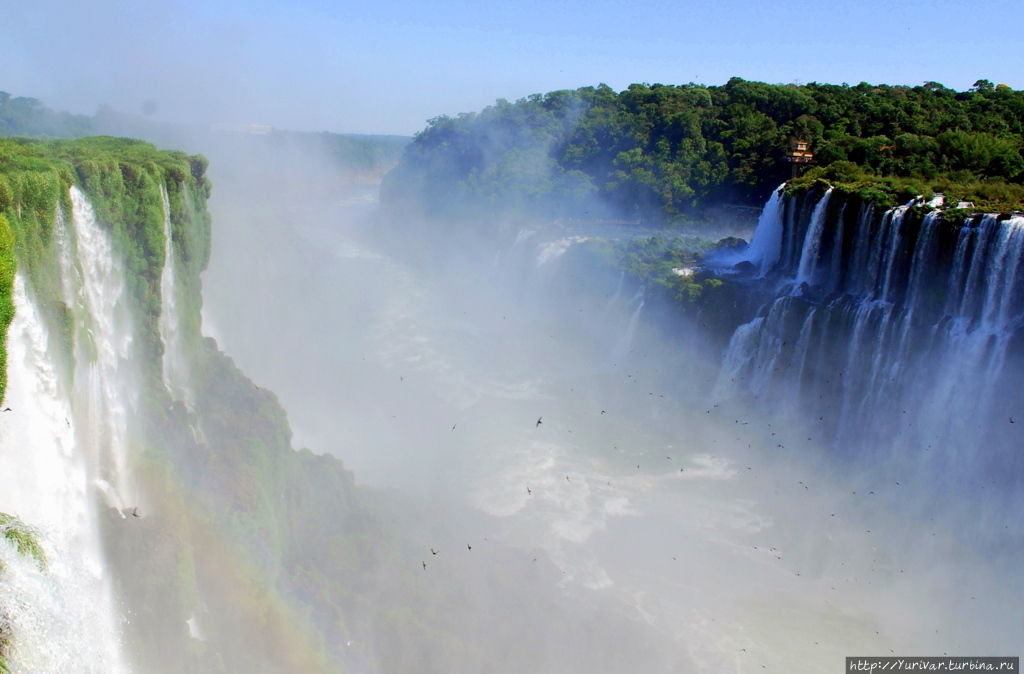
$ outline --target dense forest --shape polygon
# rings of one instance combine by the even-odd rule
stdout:
[[[724,86],[635,84],[618,93],[605,85],[533,95],[513,103],[502,100],[480,112],[433,118],[408,147],[402,161],[383,184],[382,202],[392,207],[423,207],[429,215],[446,216],[484,209],[514,209],[540,216],[619,217],[662,223],[696,218],[710,206],[724,204],[761,206],[770,191],[792,175],[785,158],[795,140],[807,141],[818,165],[809,174],[863,182],[889,193],[942,191],[984,202],[990,209],[1005,210],[1024,203],[1024,160],[1021,136],[1024,131],[1024,92],[981,79],[968,91],[959,92],[932,81],[919,86],[799,84],[769,84],[732,78]]]

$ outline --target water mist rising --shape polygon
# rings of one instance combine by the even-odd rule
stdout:
[[[121,659],[118,612],[113,605],[111,579],[103,560],[97,514],[95,456],[90,456],[82,437],[81,417],[75,415],[65,386],[50,354],[50,337],[31,298],[27,294],[24,279],[18,274],[14,287],[16,314],[8,332],[8,392],[5,403],[12,411],[0,417],[0,436],[4,447],[0,455],[0,510],[13,513],[40,531],[49,563],[43,573],[34,560],[18,554],[8,542],[0,538],[0,557],[6,569],[0,585],[0,603],[5,607],[16,634],[10,659],[15,671],[34,671],[114,673],[127,671]]]
[[[39,531],[50,563],[42,570],[4,544],[3,559],[8,568],[0,588],[15,634],[10,658],[13,671],[127,672],[120,643],[121,611],[115,606],[110,571],[103,558],[98,514],[105,508],[130,509],[140,505],[140,495],[131,477],[130,427],[137,398],[137,379],[132,361],[133,323],[122,297],[126,289],[124,269],[108,232],[101,228],[86,196],[77,187],[71,187],[71,222],[59,208],[54,225],[60,294],[68,309],[75,353],[61,353],[64,342],[48,330],[24,276],[19,272],[14,285],[16,314],[9,331],[8,385],[6,403],[12,410],[0,417],[0,435],[5,449],[0,455],[0,511],[12,513]]]
[[[183,401],[191,407],[193,403],[188,384],[189,372],[181,338],[181,319],[179,312],[175,272],[175,259],[169,197],[165,186],[161,185],[161,193],[164,219],[165,251],[164,264],[161,277],[161,295],[162,307],[159,322],[160,337],[165,349],[162,362],[164,382],[174,398]]]
[[[853,454],[868,453],[895,465],[917,466],[932,479],[952,483],[988,476],[1007,487],[1020,467],[1011,450],[1010,421],[1020,414],[1012,383],[1020,368],[1019,345],[1024,318],[1024,217],[974,216],[960,225],[946,222],[936,211],[920,216],[905,206],[878,213],[866,203],[847,214],[847,203],[829,208],[830,190],[817,200],[809,218],[795,199],[788,199],[784,236],[802,251],[798,258],[777,260],[766,272],[779,291],[754,320],[735,330],[715,392],[722,399],[732,391],[746,392],[775,405],[791,405],[802,410],[820,437]]]

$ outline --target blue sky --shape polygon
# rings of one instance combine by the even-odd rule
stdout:
[[[1019,0],[814,2],[800,0],[774,4],[744,0],[702,2],[539,0],[495,2],[328,2],[324,0],[191,1],[99,0],[80,2],[0,0],[0,90],[40,98],[52,107],[91,114],[101,104],[136,113],[147,99],[157,102],[156,120],[268,124],[280,128],[344,132],[412,134],[432,116],[480,109],[500,97],[512,100],[534,93],[603,83],[619,90],[634,82],[723,84],[731,76],[771,82],[802,82],[919,84],[930,79],[961,90],[982,78],[1024,89],[1024,60],[1017,31],[1024,22],[1024,3]]]

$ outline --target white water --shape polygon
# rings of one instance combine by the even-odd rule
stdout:
[[[287,408],[300,444],[339,455],[360,482],[382,487],[408,487],[445,503],[467,503],[488,518],[467,524],[454,515],[436,526],[455,529],[453,537],[410,559],[410,571],[442,574],[449,555],[475,556],[494,543],[521,548],[542,563],[553,561],[557,578],[550,588],[624,613],[662,634],[682,663],[669,672],[841,671],[843,656],[858,653],[972,651],[1006,643],[1006,629],[985,630],[977,608],[969,615],[979,627],[955,630],[963,603],[976,595],[1005,615],[982,566],[963,581],[946,567],[965,559],[934,543],[933,531],[905,524],[882,506],[860,498],[861,486],[825,478],[809,465],[788,463],[775,444],[792,445],[795,433],[740,407],[687,407],[664,390],[679,374],[666,369],[644,328],[643,292],[607,283],[614,302],[599,296],[591,306],[566,303],[546,312],[542,300],[524,307],[497,300],[483,284],[445,284],[363,242],[374,254],[332,258],[291,291],[308,299],[300,306],[274,293],[288,275],[268,279],[251,272],[253,252],[236,247],[241,236],[257,247],[272,238],[240,221],[236,230],[214,231],[223,240],[203,284],[213,292],[205,308],[224,327],[223,344],[246,371],[275,390]],[[553,284],[565,281],[564,257],[535,265],[544,243],[522,235],[516,245],[524,267]],[[308,260],[296,236],[270,245],[268,259]],[[568,326],[589,311],[602,318],[599,346]],[[282,349],[279,338],[247,327],[268,317],[270,322],[290,323],[288,348]],[[303,225],[343,242],[350,235],[326,217]],[[880,503],[900,487],[870,484]],[[763,342],[766,359],[781,343]],[[588,648],[585,636],[564,649]],[[240,284],[266,292],[232,292]],[[618,347],[629,359],[611,359]]]
[[[629,319],[626,328],[618,342],[612,350],[610,359],[613,364],[620,362],[624,359],[627,358],[634,340],[641,313],[645,303],[642,297],[643,286],[640,291],[638,291],[639,298],[639,302]]]
[[[50,563],[44,573],[0,538],[0,557],[7,568],[0,575],[0,606],[8,614],[15,631],[10,661],[14,672],[85,672],[98,674],[126,672],[121,656],[118,612],[113,605],[111,580],[104,564],[96,511],[97,499],[90,457],[84,442],[80,442],[81,430],[49,351],[49,336],[19,274],[15,279],[14,296],[16,314],[8,333],[8,387],[4,405],[12,411],[0,414],[0,512],[12,513],[39,532]]]
[[[59,295],[74,315],[74,353],[58,355],[62,345],[48,330],[20,272],[13,285],[16,314],[8,333],[8,387],[4,405],[12,410],[0,415],[0,511],[15,515],[39,533],[50,563],[44,571],[3,543],[0,553],[8,569],[0,575],[0,606],[9,616],[15,632],[9,660],[14,672],[88,672],[117,674],[128,671],[120,641],[122,612],[115,603],[111,577],[103,557],[99,519],[105,508],[144,508],[131,478],[130,424],[137,394],[137,379],[132,361],[133,323],[124,302],[125,271],[108,232],[97,222],[94,210],[81,190],[71,187],[72,217],[59,210],[54,221],[54,238],[59,269]],[[58,365],[72,356],[74,364],[68,368]]]
[[[77,187],[71,187],[73,214],[72,220],[77,248],[77,259],[82,278],[78,299],[81,307],[76,312],[79,322],[76,340],[75,408],[81,417],[79,433],[94,461],[92,469],[109,505],[119,510],[139,505],[138,496],[130,477],[129,417],[136,401],[136,376],[131,363],[133,334],[131,319],[122,301],[125,285],[123,264],[114,250],[110,235],[100,227],[91,204]]]
[[[818,263],[819,252],[826,219],[828,203],[832,193],[831,187],[816,205],[811,217],[801,254],[799,268],[796,280],[797,285],[804,283],[813,283],[815,273]]]
[[[165,186],[161,185],[161,194],[163,206],[165,242],[165,256],[161,279],[161,297],[162,307],[159,322],[159,329],[164,348],[162,363],[164,383],[175,399],[181,400],[191,407],[193,403],[190,391],[188,366],[181,338],[182,333],[175,277],[175,258],[169,198]]]
[[[990,214],[960,227],[952,260],[945,263],[936,243],[944,221],[934,212],[922,220],[915,238],[908,230],[907,206],[891,209],[876,219],[870,207],[861,211],[847,269],[839,269],[838,236],[831,236],[833,250],[828,264],[818,260],[823,238],[827,193],[812,210],[796,278],[837,293],[819,304],[804,300],[798,287],[785,286],[759,316],[736,330],[728,350],[714,391],[720,401],[739,391],[807,417],[827,441],[854,455],[870,454],[877,460],[906,469],[944,483],[979,479],[985,474],[1011,485],[1014,460],[1011,420],[1020,413],[1015,401],[1007,399],[1005,364],[1009,347],[1024,321],[1021,259],[1024,255],[1024,218],[1017,216],[1001,221]]]
[[[573,245],[587,241],[589,237],[581,236],[569,236],[546,243],[541,246],[537,254],[536,261],[537,266],[541,266],[557,260]],[[518,236],[516,242],[520,242]]]
[[[784,226],[783,221],[785,201],[782,190],[784,186],[780,185],[772,194],[768,202],[762,211],[752,239],[744,258],[758,267],[759,271],[759,276],[763,277],[768,271],[781,257]]]

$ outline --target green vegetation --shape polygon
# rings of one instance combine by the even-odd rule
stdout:
[[[9,93],[0,91],[0,136],[32,136],[58,138],[72,138],[91,134],[91,119],[83,115],[76,115],[66,112],[56,112],[45,107],[41,101],[28,97],[13,97]]]
[[[41,570],[45,570],[47,563],[45,550],[39,540],[39,535],[34,531],[24,521],[0,511],[0,537],[12,544],[18,553],[35,559]],[[9,674],[10,670],[7,665],[7,649],[10,643],[10,626],[5,615],[0,611],[0,674]],[[4,573],[4,564],[0,559],[0,576]]]
[[[494,546],[463,561],[446,556],[449,574],[425,574],[420,562],[431,544],[457,549],[425,509],[394,494],[356,487],[352,474],[333,456],[293,450],[287,417],[272,392],[257,387],[200,330],[200,275],[209,259],[210,221],[205,206],[209,190],[203,157],[158,151],[146,143],[110,138],[86,138],[70,141],[0,139],[0,214],[11,230],[11,246],[31,297],[48,324],[53,358],[75,363],[74,339],[88,339],[83,311],[60,301],[59,217],[71,217],[70,187],[85,191],[129,276],[123,305],[135,322],[134,360],[139,365],[139,400],[128,419],[132,476],[145,498],[139,505],[140,517],[124,516],[112,508],[99,512],[106,557],[118,594],[133,618],[124,627],[124,640],[133,664],[163,674],[246,672],[344,672],[348,661],[370,671],[489,671],[501,654],[515,651],[560,670],[579,669],[557,645],[576,629],[596,635],[589,670],[623,654],[611,651],[613,643],[644,643],[645,626],[596,613],[580,618],[552,589],[562,576],[551,564],[533,562],[529,553]],[[173,398],[162,380],[158,323],[164,240],[161,187],[169,196],[185,356],[189,360],[191,406]],[[537,640],[535,630],[542,616],[553,617],[554,633]],[[204,638],[192,637],[187,621],[196,617]]]
[[[209,255],[209,218],[204,207],[195,214],[193,204],[204,205],[211,186],[205,177],[206,161],[202,156],[190,157],[182,153],[160,151],[145,142],[96,136],[71,141],[44,141],[0,137],[0,324],[5,330],[13,315],[11,296],[16,254],[31,287],[40,298],[42,307],[50,312],[54,332],[68,340],[74,338],[67,307],[63,305],[59,294],[53,228],[57,217],[70,217],[71,208],[69,189],[74,184],[87,193],[100,221],[111,228],[114,239],[126,262],[128,287],[143,311],[137,312],[143,349],[149,354],[162,354],[157,323],[160,312],[160,278],[163,266],[165,237],[160,186],[168,192],[173,224],[181,233],[175,239],[181,261],[196,269],[204,268]],[[146,358],[143,362],[159,368],[159,359]],[[4,394],[5,370],[0,379],[0,398]],[[197,221],[193,228],[181,228],[184,221]],[[6,351],[0,351],[0,363],[6,363]]]
[[[39,540],[37,533],[18,519],[5,513],[0,513],[0,536],[13,544],[20,554],[34,558],[41,569],[45,569],[47,565],[47,558]],[[0,573],[4,570],[0,565]]]
[[[160,151],[145,142],[104,137],[64,141],[0,138],[0,309],[11,315],[11,283],[17,266],[23,273],[29,293],[50,327],[52,354],[57,361],[74,362],[74,338],[86,338],[89,317],[61,302],[59,249],[54,232],[61,218],[71,218],[71,186],[85,192],[101,226],[112,234],[115,255],[124,263],[129,314],[135,321],[134,359],[139,367],[141,391],[137,418],[131,422],[133,463],[137,477],[162,513],[127,521],[111,509],[104,520],[105,539],[117,583],[135,615],[128,630],[135,649],[161,672],[159,663],[180,663],[166,671],[201,672],[327,671],[323,648],[310,643],[309,626],[295,615],[286,596],[274,585],[287,524],[269,505],[297,455],[290,451],[288,423],[273,394],[258,391],[216,348],[199,337],[200,275],[210,257],[210,219],[205,207],[210,190],[204,157]],[[196,413],[171,400],[161,375],[160,286],[166,247],[162,190],[168,198],[186,346],[201,377],[196,384],[209,442],[197,442],[194,429],[201,423]],[[189,637],[184,622],[196,609],[200,584],[205,582],[215,605],[218,591],[227,603],[215,622],[230,625],[214,650]],[[42,560],[29,529],[0,520],[5,535]],[[229,509],[219,509],[221,493],[235,499]],[[63,233],[74,238],[73,227]],[[334,484],[335,495],[344,485]]]
[[[820,166],[811,178],[836,165],[858,168],[863,189],[875,184],[880,192],[895,194],[912,186],[964,197],[1001,209],[1020,206],[1024,174],[1024,92],[980,80],[970,91],[958,92],[932,82],[916,87],[879,85],[774,85],[733,78],[723,86],[636,84],[618,93],[604,85],[531,96],[513,103],[502,100],[480,112],[434,118],[417,136],[382,188],[382,203],[393,209],[423,209],[429,216],[448,217],[496,210],[518,210],[542,216],[625,217],[663,224],[698,217],[704,209],[723,203],[761,206],[771,190],[790,176],[790,166],[783,161],[794,140],[807,141]]]
[[[15,253],[15,238],[14,233],[6,217],[0,212],[0,335],[6,335],[6,331],[14,317],[14,307],[12,297],[13,285],[17,264]],[[0,401],[2,401],[7,381],[7,353],[6,340],[0,340]]]
[[[920,177],[887,176],[883,177],[874,174],[851,162],[838,161],[824,167],[816,167],[787,184],[787,189],[793,193],[807,190],[824,182],[841,192],[858,195],[862,200],[874,202],[885,209],[906,202],[921,195],[929,200],[936,192],[944,195],[946,205],[950,210],[945,211],[946,217],[955,217],[963,213],[954,213],[956,203],[962,201],[972,202],[973,207],[966,212],[1006,212],[1024,209],[1024,185],[1008,181],[1001,177],[980,179],[964,172],[958,172],[929,179]]]
[[[580,245],[576,254],[588,256],[600,268],[624,271],[635,283],[647,283],[646,301],[660,302],[673,307],[673,311],[691,319],[699,318],[708,335],[727,340],[737,325],[744,322],[746,314],[757,301],[750,288],[737,285],[733,279],[716,277],[713,272],[702,268],[703,260],[707,255],[745,245],[743,240],[730,237],[716,241],[706,237],[692,236],[659,237],[654,236],[622,242],[608,242],[594,238]]]

